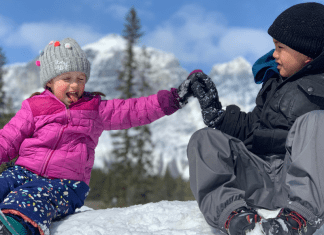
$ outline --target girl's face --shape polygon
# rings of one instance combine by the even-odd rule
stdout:
[[[74,103],[79,100],[79,99],[82,95],[84,91],[86,81],[86,77],[84,73],[80,72],[66,72],[54,78],[46,84],[49,88],[51,88],[53,94],[61,101],[67,106],[72,105],[70,104]]]
[[[282,43],[274,39],[273,40],[273,41],[275,45],[275,50],[273,54],[273,56],[278,64],[278,69],[282,77],[290,77],[301,69],[307,64],[312,61],[312,59],[303,54],[302,54]]]

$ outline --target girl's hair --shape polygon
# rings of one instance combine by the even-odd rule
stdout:
[[[94,96],[99,95],[105,97],[106,95],[104,93],[100,92],[92,92],[90,93]]]
[[[100,92],[90,92],[90,94],[94,96],[99,95],[105,97],[106,95],[104,93]],[[30,98],[34,96],[39,95],[42,93],[40,92],[35,92],[28,98]],[[52,92],[50,88],[48,87],[46,87],[46,89]]]
[[[33,92],[29,98],[33,97],[34,96],[42,94],[39,92],[34,92],[34,94]]]

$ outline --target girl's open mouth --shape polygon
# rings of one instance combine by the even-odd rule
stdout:
[[[78,101],[78,97],[77,92],[69,92],[65,94],[67,95],[67,96],[71,102],[72,103],[74,103]]]

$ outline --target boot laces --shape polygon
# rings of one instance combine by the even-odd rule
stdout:
[[[233,211],[229,216],[225,223],[225,229],[228,230],[229,228],[230,223],[233,218],[237,213],[238,215],[238,212],[237,211]]]
[[[232,219],[238,214],[242,212],[244,212],[244,210],[240,210],[238,211],[233,211],[228,217],[228,218],[225,223],[225,226],[224,226],[227,231],[229,231],[229,226]],[[255,224],[258,220],[258,214],[255,213],[254,216],[254,218]],[[250,215],[247,215],[246,219],[247,219],[250,224],[250,219],[251,219]]]
[[[297,230],[300,235],[301,233],[301,229],[304,228],[304,231],[307,232],[307,222],[305,218],[301,215],[295,211],[291,211],[287,213],[284,213],[284,209],[282,209],[279,214],[278,217],[281,217],[279,216],[284,215],[285,218],[288,223],[289,223],[289,218],[290,218],[295,221],[298,225],[298,227],[292,227],[293,230]]]

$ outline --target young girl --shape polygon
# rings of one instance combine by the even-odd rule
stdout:
[[[190,80],[184,81],[177,90],[172,88],[170,92],[163,90],[151,96],[124,100],[119,99],[109,100],[101,100],[99,95],[83,91],[90,76],[90,64],[81,48],[76,41],[70,38],[60,41],[51,42],[45,48],[36,64],[40,67],[40,77],[45,91],[24,101],[21,108],[11,120],[0,132],[0,164],[19,156],[14,166],[10,167],[0,175],[0,234],[50,234],[49,228],[52,220],[61,218],[70,214],[74,213],[75,209],[82,207],[89,190],[89,183],[94,160],[95,150],[101,133],[105,130],[119,130],[148,124],[166,115],[170,115],[186,104],[188,99],[191,94],[188,88]]]

